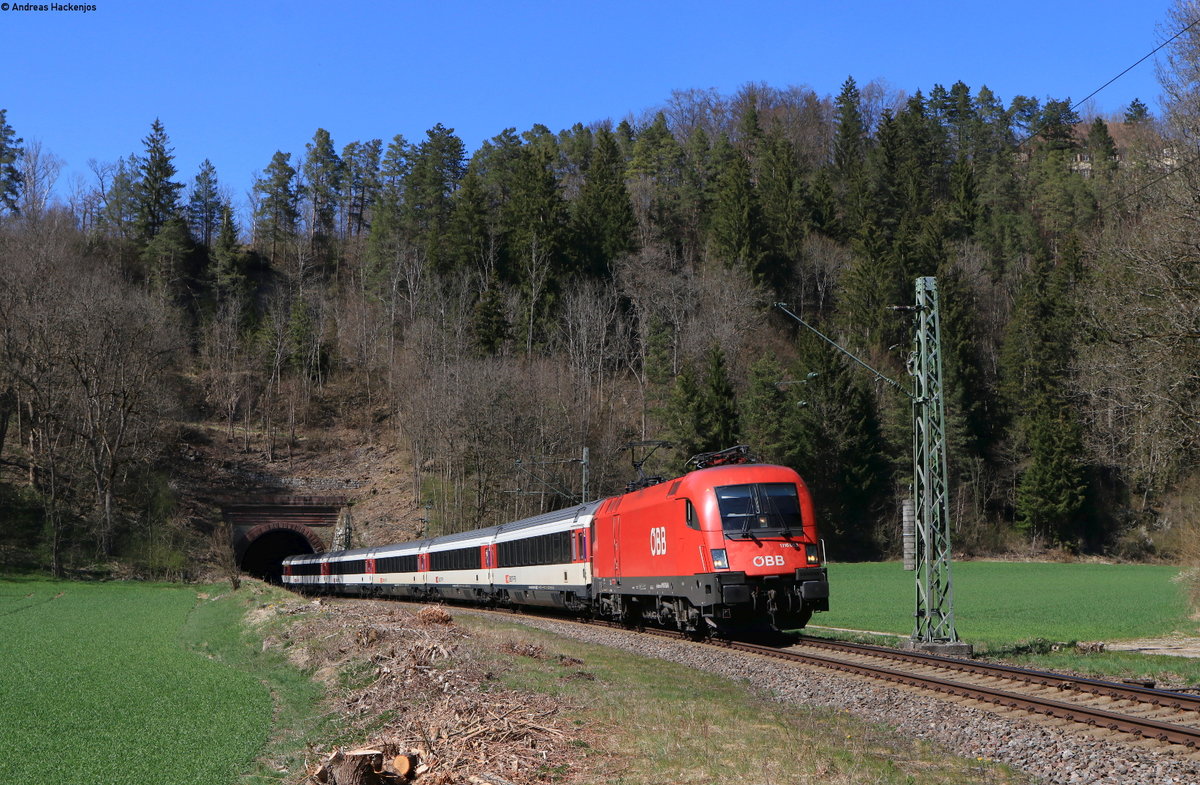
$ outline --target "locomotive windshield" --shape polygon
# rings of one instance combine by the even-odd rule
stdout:
[[[742,485],[720,486],[715,488],[724,532],[727,537],[787,536],[803,531],[796,486],[791,483],[759,483]]]

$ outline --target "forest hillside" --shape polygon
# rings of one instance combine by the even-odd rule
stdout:
[[[650,474],[680,473],[689,455],[745,442],[763,459],[795,467],[811,485],[832,560],[877,558],[896,552],[900,503],[912,482],[910,402],[774,307],[781,304],[906,388],[913,318],[890,307],[913,304],[915,278],[935,275],[941,297],[955,548],[974,554],[1052,549],[1125,558],[1176,558],[1200,496],[1195,458],[1200,426],[1200,171],[1198,167],[1200,32],[1172,42],[1161,117],[1137,100],[1114,116],[1082,116],[1071,100],[998,95],[960,82],[905,94],[847,78],[837,95],[750,83],[731,96],[693,88],[616,122],[501,130],[473,151],[440,123],[418,139],[334,140],[320,127],[304,150],[274,152],[254,184],[250,204],[235,204],[211,163],[190,174],[176,171],[168,129],[156,120],[128,158],[94,166],[94,182],[63,197],[55,190],[56,158],[20,138],[20,118],[0,115],[0,565],[65,571],[107,565],[147,575],[189,576],[210,545],[217,496],[305,476],[354,479],[360,537],[452,532],[569,504],[583,494],[580,456],[589,449],[589,497],[619,492],[632,477],[628,442],[670,440],[645,467]]]

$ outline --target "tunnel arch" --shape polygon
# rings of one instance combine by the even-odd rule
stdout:
[[[257,525],[243,534],[235,545],[235,553],[238,565],[243,572],[276,583],[281,582],[283,559],[292,555],[323,552],[325,546],[318,535],[305,525],[289,522],[277,522]]]

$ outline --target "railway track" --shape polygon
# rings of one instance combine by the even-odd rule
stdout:
[[[1107,681],[872,646],[804,637],[793,647],[781,648],[734,642],[726,644],[731,648],[770,657],[821,667],[982,702],[998,708],[1019,710],[1080,725],[1139,736],[1146,739],[1180,745],[1195,751],[1200,744],[1200,696]]]

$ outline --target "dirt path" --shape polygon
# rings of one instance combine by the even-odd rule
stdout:
[[[1152,655],[1164,655],[1186,657],[1200,657],[1200,638],[1179,635],[1158,638],[1124,641],[1107,642],[1104,647],[1109,651],[1127,651]]]

